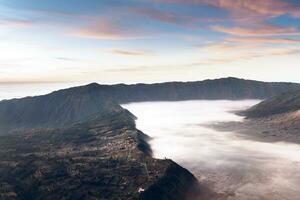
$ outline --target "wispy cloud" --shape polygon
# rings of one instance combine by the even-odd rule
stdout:
[[[300,54],[300,50],[296,49],[279,49],[275,50],[273,49],[269,49],[264,52],[247,52],[239,53],[232,55],[228,55],[221,57],[209,58],[196,62],[190,64],[190,66],[200,66],[219,65],[229,64],[232,63],[242,61],[244,62],[256,59],[272,57],[285,56],[296,54]]]
[[[234,14],[238,14],[251,15],[255,15],[276,16],[285,14],[289,14],[295,17],[300,17],[300,7],[292,3],[292,1],[286,0],[154,0],[160,2],[171,3],[194,4],[208,5],[229,10],[231,12]]]
[[[190,28],[194,28],[199,27],[197,23],[201,21],[198,18],[190,16],[186,14],[181,13],[169,10],[162,10],[154,8],[148,7],[136,7],[134,8],[128,8],[128,11],[132,13],[147,17],[156,21],[157,21],[165,23],[172,24],[184,27]],[[215,19],[211,19],[209,20],[213,20]]]
[[[73,62],[78,61],[78,59],[65,57],[57,57],[54,59],[65,61],[69,61]]]
[[[273,19],[279,16],[288,15],[296,18],[300,18],[300,5],[296,4],[292,1],[288,0],[156,0],[157,2],[172,3],[203,5],[210,6],[228,11],[232,21],[235,25],[228,26],[220,25],[211,25],[211,30],[228,34],[232,35],[245,36],[296,36],[300,35],[300,32],[297,27],[288,27],[269,24],[268,19]]]
[[[122,23],[122,21],[110,20],[106,19],[102,19],[95,22],[91,22],[94,23],[88,26],[81,27],[74,29],[69,32],[71,35],[79,37],[95,39],[104,40],[115,40],[134,39],[141,38],[145,35],[139,30],[134,30]]]
[[[295,27],[287,27],[275,26],[264,24],[266,25],[261,25],[257,27],[251,28],[253,27],[228,27],[216,25],[212,26],[211,27],[212,30],[232,35],[243,36],[291,36],[300,35],[300,31]]]
[[[300,49],[292,48],[277,48],[277,49],[266,47],[262,50],[263,49],[255,49],[255,47],[251,48],[238,49],[238,46],[222,45],[218,46],[217,43],[212,49],[212,46],[202,48],[204,51],[208,52],[210,51],[215,53],[215,50],[219,49],[219,53],[222,53],[224,56],[219,56],[215,54],[210,54],[214,56],[207,57],[197,61],[192,61],[188,63],[176,64],[169,65],[141,66],[137,66],[117,68],[105,70],[105,72],[110,73],[134,73],[139,74],[155,72],[167,72],[170,70],[181,71],[185,71],[188,69],[194,69],[199,67],[203,67],[213,65],[222,65],[242,61],[244,62],[252,60],[271,57],[286,56],[296,54],[300,54]],[[224,53],[230,51],[233,53],[224,55]]]
[[[164,22],[168,23],[177,24],[182,24],[185,20],[183,19],[187,17],[178,13],[173,12],[169,11],[170,12],[159,10],[160,9],[141,7],[136,7],[134,8],[128,8],[128,11],[133,13],[149,17],[149,18]]]
[[[0,19],[0,26],[2,26],[12,28],[22,28],[29,27],[34,25],[34,22],[30,20],[13,19],[11,18],[3,18],[5,19]]]
[[[151,51],[136,51],[126,50],[118,49],[114,49],[110,51],[114,54],[116,54],[126,56],[147,56],[155,54]]]
[[[247,15],[251,15],[255,16],[260,15],[268,16],[272,17],[285,14],[289,14],[295,17],[299,17],[300,15],[300,7],[295,5],[290,1],[286,0],[244,0],[240,1],[234,0],[203,0],[203,2],[217,7],[224,8],[240,16],[242,15],[240,14]]]
[[[206,65],[225,64],[240,61],[247,61],[255,59],[264,58],[293,55],[300,53],[300,49],[296,47],[288,47],[284,46],[274,47],[275,46],[265,44],[265,42],[261,43],[261,42],[255,43],[257,42],[242,42],[237,39],[237,41],[233,38],[229,38],[222,42],[218,43],[210,44],[202,47],[199,49],[211,56],[206,58],[199,62],[194,63],[197,64]],[[260,41],[269,41],[269,38],[265,38],[267,40],[263,40],[264,38],[250,38],[250,40],[254,39],[258,39]],[[247,38],[245,38],[239,38],[243,40]]]
[[[225,40],[229,42],[242,43],[269,43],[290,44],[300,44],[300,40],[298,39],[280,38],[266,38],[258,37],[260,38],[254,37],[234,37],[232,38],[228,38]]]
[[[224,41],[223,42],[219,42],[210,44],[204,46],[200,46],[201,49],[213,53],[227,53],[238,52],[242,50],[247,50],[247,51],[260,48],[265,46],[260,44],[256,44],[252,43],[248,44],[242,44],[234,42],[235,43]]]

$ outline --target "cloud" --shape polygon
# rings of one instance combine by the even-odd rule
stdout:
[[[187,28],[193,29],[201,27],[200,23],[206,22],[204,23],[217,22],[223,22],[225,19],[216,18],[212,16],[210,17],[199,17],[190,15],[187,13],[182,13],[178,11],[167,10],[163,10],[149,7],[136,7],[132,8],[128,8],[128,11],[134,14],[142,15],[151,19],[157,21],[164,23],[172,24]],[[202,28],[204,24],[202,24],[202,26]]]
[[[270,57],[285,56],[289,55],[298,54],[300,53],[300,50],[298,49],[279,49],[271,50],[273,49],[268,49],[263,52],[258,52],[260,51],[254,52],[242,52],[236,53],[238,54],[224,56],[223,58],[217,58],[219,57],[214,58],[210,58],[202,60],[203,61],[196,62],[193,64],[194,66],[201,65],[218,65],[231,63],[241,61],[247,61],[255,59]]]
[[[147,51],[131,51],[118,49],[114,49],[111,51],[114,55],[115,54],[126,56],[144,56],[153,55],[153,52]]]
[[[111,20],[101,19],[89,26],[83,27],[78,28],[71,31],[70,32],[71,35],[79,37],[95,39],[104,40],[117,40],[132,39],[141,38],[142,36],[139,32],[128,27],[124,27],[124,26],[125,25],[120,22],[115,21]]]
[[[168,10],[163,10],[147,7],[136,7],[134,8],[128,8],[128,11],[135,14],[141,15],[160,22],[177,25],[185,27],[193,28],[197,27],[197,24],[194,24],[200,21],[195,17],[189,16],[185,14],[181,14],[181,13]]]
[[[296,39],[282,38],[264,38],[258,37],[260,38],[254,37],[236,37],[234,38],[228,38],[225,40],[229,42],[242,43],[276,43],[283,44],[281,43],[294,44],[300,44],[300,40]]]
[[[292,48],[289,48],[285,49],[274,49],[266,53],[269,53],[266,55],[275,56],[284,56],[289,55],[298,54],[300,53],[300,49]],[[263,53],[262,56],[264,56]]]
[[[288,14],[295,17],[300,17],[300,7],[287,0],[230,0],[155,0],[158,2],[172,3],[193,4],[197,4],[208,5],[228,10],[234,14],[238,14],[257,16],[257,15],[274,16]]]
[[[204,2],[211,5],[229,10],[229,11],[234,12],[240,15],[241,14],[253,15],[276,16],[287,14],[289,14],[295,17],[299,17],[300,11],[300,7],[295,6],[295,5],[288,1],[278,0],[241,0],[205,0],[202,2]]]
[[[65,57],[57,57],[54,59],[66,61],[70,61],[73,62],[78,61],[78,59]]]
[[[85,18],[89,17],[87,16],[73,12],[66,11],[45,9],[40,8],[38,9],[32,9],[31,11],[38,14],[43,15],[54,16],[67,17],[81,18]]]
[[[249,37],[254,37],[261,36],[259,37],[280,36],[300,36],[300,30],[296,27],[288,27],[269,24],[269,19],[273,19],[279,16],[284,15],[288,15],[294,17],[300,17],[300,5],[296,4],[291,1],[277,0],[156,0],[156,2],[164,3],[183,4],[193,4],[201,6],[210,6],[228,11],[229,15],[229,19],[232,23],[232,25],[225,26],[221,24],[217,25],[211,25],[210,27],[212,31],[220,32],[231,35]],[[274,44],[275,42],[279,43],[280,40],[273,40]],[[287,42],[291,43],[292,41],[285,40],[286,44]],[[271,39],[267,42],[271,43]]]
[[[245,62],[250,60],[264,58],[293,55],[300,53],[300,49],[292,45],[286,46],[274,46],[273,43],[280,43],[284,42],[290,44],[296,42],[300,42],[296,40],[275,38],[228,38],[224,40],[225,41],[210,44],[200,47],[201,52],[207,56],[200,61],[195,63],[195,65],[215,65],[226,64],[239,61]]]
[[[142,66],[136,66],[132,67],[128,67],[118,68],[103,70],[103,72],[114,73],[140,73],[152,71],[157,71],[158,69],[158,67]]]
[[[148,65],[142,66],[125,66],[121,68],[117,68],[104,70],[104,72],[111,73],[131,73],[129,74],[136,73],[150,73],[155,72],[163,73],[168,72],[171,70],[181,71],[185,71],[188,69],[194,69],[200,67],[214,65],[219,65],[228,64],[236,62],[243,61],[243,62],[262,58],[284,56],[296,54],[300,54],[300,50],[295,48],[282,48],[274,49],[272,48],[256,49],[253,47],[250,51],[249,48],[239,49],[238,50],[238,46],[230,46],[229,44],[226,49],[226,45],[220,45],[219,52],[223,56],[217,56],[215,51],[218,47],[217,43],[214,47],[214,49],[210,47],[204,47],[204,51],[211,53],[210,56],[206,57],[201,60],[188,62],[188,63],[175,64],[147,66]],[[223,54],[228,51],[232,52],[232,54]]]
[[[128,8],[129,11],[136,14],[143,15],[156,20],[168,23],[177,24],[182,24],[184,16],[178,14],[178,13],[162,11],[162,10],[151,8],[136,7],[134,8]]]
[[[217,42],[205,45],[206,46],[200,46],[200,48],[203,50],[213,53],[221,53],[221,54],[234,52],[249,51],[254,50],[265,47],[266,46],[262,44],[250,43],[245,43],[229,42],[227,39],[221,42]],[[195,46],[198,47],[199,47],[199,46]]]
[[[29,20],[12,19],[7,19],[7,18],[5,19],[0,19],[0,26],[2,26],[12,28],[23,28],[33,26],[34,22]]]
[[[264,24],[257,27],[253,27],[247,28],[249,27],[228,27],[216,25],[212,26],[211,27],[212,30],[232,35],[243,36],[284,36],[282,35],[291,36],[296,36],[300,35],[300,34],[299,30],[295,27],[286,27],[276,26]]]

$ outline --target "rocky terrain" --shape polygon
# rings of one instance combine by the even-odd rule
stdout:
[[[202,187],[191,173],[170,160],[160,160],[151,158],[151,150],[147,143],[148,137],[135,128],[133,116],[126,110],[94,118],[86,122],[74,125],[65,129],[32,130],[8,135],[0,137],[0,199],[6,200],[15,199],[21,200],[48,199],[186,199],[186,195],[192,195],[200,199],[213,195],[209,190]]]

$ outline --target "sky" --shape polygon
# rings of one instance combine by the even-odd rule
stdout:
[[[0,82],[5,83],[46,82],[76,82],[123,83],[179,81],[189,81],[227,77],[235,77],[267,81],[279,81],[300,82],[300,0],[63,0],[0,0]]]

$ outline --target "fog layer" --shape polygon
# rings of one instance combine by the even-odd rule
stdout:
[[[261,200],[265,199],[280,200],[298,200],[300,195],[300,145],[281,142],[277,143],[270,143],[248,140],[232,132],[222,132],[208,128],[207,124],[232,121],[242,121],[243,117],[235,115],[233,111],[244,109],[259,102],[258,100],[230,101],[194,101],[172,102],[156,102],[134,103],[122,105],[138,117],[137,124],[138,128],[153,138],[150,143],[154,153],[154,157],[161,158],[170,158],[177,162],[191,171],[202,181],[206,183],[219,193],[232,194],[228,199],[238,199]]]

